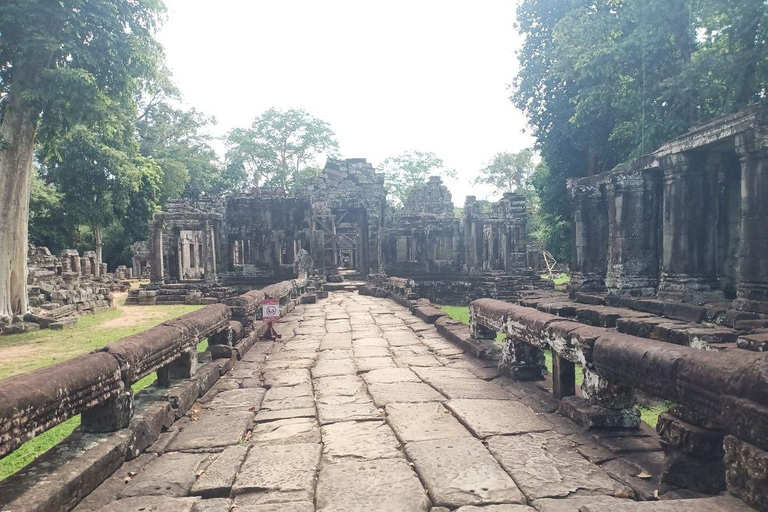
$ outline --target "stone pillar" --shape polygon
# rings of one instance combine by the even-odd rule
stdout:
[[[151,282],[162,284],[164,281],[163,228],[163,223],[161,218],[155,218],[152,225],[153,233],[151,248],[152,259],[151,268]]]
[[[135,256],[132,259],[132,277],[140,278],[142,273],[141,270],[141,262],[139,258]]]
[[[736,137],[736,149],[741,165],[741,232],[739,250],[739,277],[736,306],[740,309],[744,309],[768,314],[768,138],[758,138],[751,132]]]
[[[90,264],[90,259],[84,256],[79,258],[80,262],[80,273],[82,276],[86,276],[90,275],[91,271]]]
[[[543,380],[546,373],[545,358],[544,351],[530,344],[507,337],[504,342],[501,352],[501,359],[499,362],[499,370],[505,375],[517,381],[528,381]]]
[[[206,282],[215,282],[217,278],[215,266],[215,243],[213,239],[213,231],[209,220],[205,220],[203,225],[201,262],[203,267]]]
[[[108,272],[108,264],[106,263],[103,263],[99,264],[99,271],[102,276],[107,274]]]
[[[608,210],[602,186],[587,179],[582,179],[569,182],[569,194],[571,199],[572,219],[572,276],[571,287],[572,291],[603,291],[605,287],[605,281],[607,265],[608,231]]]
[[[83,412],[81,416],[81,429],[85,432],[99,433],[112,432],[128,427],[134,410],[133,390],[129,389],[121,389],[117,396],[108,400],[104,403],[91,408]]]
[[[479,213],[479,208],[476,202],[476,196],[467,196],[464,205],[464,240],[465,262],[471,274],[473,269],[477,269],[480,265],[480,256],[482,249],[482,240],[483,234],[482,227],[478,228],[476,218]]]
[[[562,398],[559,410],[560,414],[565,415],[588,430],[607,428],[638,428],[641,420],[635,410],[636,395],[633,388],[610,381],[601,376],[594,370],[584,367],[583,371],[584,379],[581,387],[583,399],[573,396]]]
[[[717,153],[692,154],[680,153],[662,158],[663,183],[662,270],[658,296],[664,299],[688,301],[709,301],[722,300],[725,296],[719,287],[717,260],[719,203],[718,198],[719,190],[718,177],[721,159]]]
[[[678,406],[671,411],[662,413],[659,417],[656,429],[661,437],[660,441],[665,454],[665,460],[662,475],[662,481],[703,493],[716,494],[724,491],[726,487],[723,443],[725,435],[719,430],[697,426],[703,424],[709,424],[712,419],[700,417],[685,408]]]
[[[609,225],[606,285],[609,292],[620,295],[643,296],[654,296],[658,285],[658,238],[660,218],[660,206],[657,193],[659,184],[658,175],[650,171],[635,171],[624,173],[618,173],[612,176],[606,186]]]
[[[518,194],[508,192],[504,194],[504,199],[507,203],[506,221],[505,232],[503,238],[504,242],[503,246],[504,270],[508,272],[517,269],[525,268],[527,263],[527,211],[524,197]]]

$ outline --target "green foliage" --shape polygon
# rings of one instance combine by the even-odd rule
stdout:
[[[517,11],[517,28],[527,37],[519,56],[520,71],[514,83],[513,102],[527,114],[538,148],[549,168],[535,171],[532,181],[541,200],[542,222],[540,235],[559,260],[567,254],[567,229],[570,217],[565,181],[569,178],[595,174],[654,149],[667,140],[704,121],[764,101],[768,87],[768,3],[755,1],[685,0],[523,0]]]
[[[64,249],[71,246],[71,242],[74,236],[74,227],[71,223],[71,218],[65,210],[62,204],[62,194],[53,183],[47,183],[41,178],[37,169],[32,174],[30,198],[29,239],[35,243],[49,248],[54,254],[58,254]]]
[[[529,191],[528,180],[534,169],[533,157],[534,153],[528,148],[516,153],[505,152],[496,154],[491,161],[486,164],[474,181],[475,184],[489,184],[501,192],[517,192],[526,196]]]
[[[424,186],[431,175],[439,175],[443,177],[455,178],[457,174],[455,170],[445,168],[443,160],[432,152],[416,151],[407,151],[397,156],[385,158],[380,169],[385,175],[385,186],[388,192],[388,200],[391,206],[397,209],[402,207],[413,190]]]
[[[271,108],[255,119],[250,128],[236,128],[229,133],[227,139],[226,168],[223,174],[221,186],[233,190],[242,191],[261,186],[279,189],[286,193],[299,188],[304,185],[306,181],[320,172],[320,167],[316,160],[319,155],[333,156],[339,147],[334,134],[328,123],[312,116],[304,110],[296,109],[283,110]]]

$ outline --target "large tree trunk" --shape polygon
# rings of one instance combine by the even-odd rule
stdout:
[[[103,234],[103,225],[100,223],[96,223],[93,227],[93,233],[95,241],[95,250],[98,264],[102,264]]]
[[[24,315],[27,311],[27,244],[30,184],[34,152],[37,112],[33,106],[23,100],[20,94],[12,90],[7,97],[6,108],[0,128],[0,324],[4,320],[12,320],[14,315]]]

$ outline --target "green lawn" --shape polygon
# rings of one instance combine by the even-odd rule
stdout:
[[[33,333],[0,337],[0,379],[27,372],[89,352],[132,334],[146,330],[171,318],[175,318],[200,308],[202,306],[124,306],[120,305],[118,309],[78,318],[78,325],[75,329],[64,331],[54,331],[46,330]],[[15,473],[70,435],[81,423],[78,415],[54,427],[24,444],[11,454],[0,460],[0,481]],[[135,383],[132,388],[136,392],[152,384],[157,379],[154,373]],[[197,346],[202,353],[207,347],[207,339]]]
[[[655,429],[659,414],[669,409],[673,404],[669,402],[666,402],[659,406],[651,408],[647,408],[637,405],[637,407],[640,411],[642,421]],[[454,319],[469,324],[469,308],[461,306],[442,306],[441,309]],[[548,372],[552,373],[552,355],[550,350],[545,350],[545,362]],[[581,386],[583,382],[582,366],[577,365],[575,379],[577,387]],[[498,333],[497,337],[497,341],[503,341],[504,337],[503,333]],[[568,281],[571,279],[566,275]]]

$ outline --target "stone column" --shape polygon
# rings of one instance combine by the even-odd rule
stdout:
[[[524,197],[514,193],[504,193],[504,200],[507,202],[508,210],[505,214],[506,218],[505,234],[502,238],[504,242],[502,246],[504,270],[508,272],[514,270],[526,267],[527,223],[527,211]]]
[[[583,399],[573,396],[562,398],[559,409],[559,413],[570,418],[574,421],[588,430],[606,428],[638,428],[640,424],[640,419],[634,408],[636,399],[634,388],[608,380],[597,372],[584,366],[583,371],[584,379],[581,387]]]
[[[477,269],[480,265],[480,259],[479,255],[482,245],[482,228],[478,229],[476,223],[476,216],[479,212],[475,196],[467,196],[464,205],[463,232],[464,240],[465,262],[467,266],[469,273],[472,273],[472,269]]]
[[[153,234],[151,248],[151,282],[162,284],[164,281],[163,228],[163,222],[161,218],[154,219],[152,224]]]
[[[640,296],[654,296],[658,285],[658,237],[660,218],[660,206],[657,192],[659,183],[657,174],[647,170],[613,174],[606,187],[609,223],[606,285],[610,293],[623,295]]]
[[[739,280],[737,288],[736,308],[768,314],[768,138],[758,138],[751,132],[736,137],[736,150],[741,162],[741,231],[739,250]]]
[[[214,253],[215,249],[210,220],[205,220],[203,228],[202,247],[202,252],[201,256],[206,282],[215,282],[217,277],[216,274]]]
[[[717,260],[717,245],[719,206],[718,195],[719,191],[718,176],[721,160],[717,153],[694,154],[680,153],[662,158],[663,183],[662,270],[658,296],[665,299],[689,301],[709,301],[722,300],[725,296],[719,287]]]
[[[501,352],[501,359],[499,362],[499,370],[505,375],[517,381],[528,381],[543,380],[546,373],[545,358],[544,351],[533,345],[520,341],[508,336],[505,340]]]
[[[572,218],[572,276],[571,287],[572,291],[603,291],[605,286],[608,240],[608,210],[602,186],[587,179],[582,179],[570,182],[568,187],[571,200]]]

